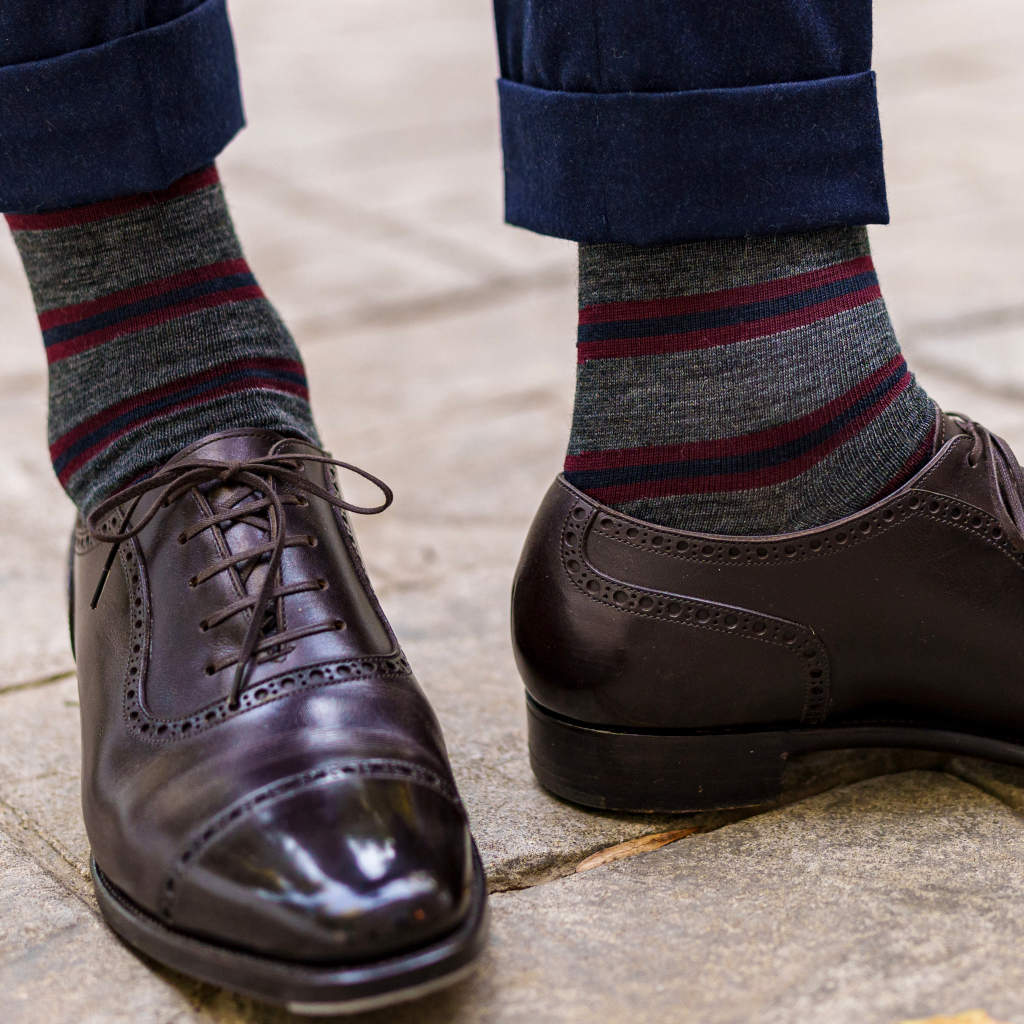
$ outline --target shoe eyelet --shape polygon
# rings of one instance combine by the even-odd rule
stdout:
[[[208,623],[204,620],[199,623],[199,630],[204,633],[208,631],[210,627]]]
[[[204,671],[207,676],[211,676],[216,673],[216,669],[211,665],[206,665]]]
[[[334,631],[342,631],[346,629],[346,623],[342,620],[335,620],[333,624]]]
[[[307,535],[307,545],[311,548],[316,548],[318,545],[318,538],[313,535]]]
[[[195,589],[198,585],[198,581],[197,577],[193,576],[186,582],[190,589]]]
[[[329,582],[324,578],[321,577],[316,580],[317,585],[321,591],[327,590],[329,586]]]
[[[177,540],[179,545],[184,545],[188,539],[185,533],[181,532],[178,536]]]

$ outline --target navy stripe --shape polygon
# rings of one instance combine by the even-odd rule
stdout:
[[[101,427],[77,440],[54,461],[54,469],[59,474],[67,463],[80,453],[92,447],[97,443],[130,428],[133,423],[163,409],[194,398],[233,382],[246,379],[264,380],[269,382],[282,381],[304,387],[308,384],[304,375],[263,369],[230,370],[212,379],[191,387],[184,386],[179,390],[132,409],[106,423]]]
[[[218,292],[257,284],[252,273],[240,273],[199,282],[112,309],[72,323],[56,326],[43,332],[44,344],[48,347],[74,338],[97,329],[113,326],[132,317],[156,311],[175,304]]]
[[[832,282],[794,294],[721,309],[669,316],[578,325],[578,342],[582,343],[622,338],[630,338],[684,333],[695,330],[723,327],[765,319],[804,308],[877,285],[877,275],[873,272],[866,272],[840,281]]]
[[[830,422],[812,430],[799,438],[763,450],[723,457],[659,463],[646,466],[626,466],[610,469],[575,471],[566,473],[567,479],[582,490],[594,489],[656,480],[722,476],[769,468],[783,464],[812,450],[838,433],[898,385],[908,371],[904,362],[892,374]]]

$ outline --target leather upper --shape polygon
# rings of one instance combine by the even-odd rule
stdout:
[[[625,727],[688,729],[875,723],[931,724],[1019,737],[1024,724],[1024,545],[1020,470],[1005,443],[963,416],[941,417],[939,449],[923,470],[898,491],[862,512],[818,529],[772,537],[725,537],[659,528],[604,507],[559,478],[552,486],[531,529],[517,573],[513,597],[513,634],[518,663],[531,697],[547,709],[579,721]]]
[[[83,806],[94,857],[106,876],[133,901],[172,927],[275,956],[303,960],[354,960],[423,942],[454,927],[467,911],[473,867],[471,842],[439,728],[370,587],[345,515],[317,495],[267,477],[263,491],[276,490],[282,501],[284,539],[275,590],[287,592],[269,603],[262,650],[248,663],[237,702],[231,698],[236,662],[251,616],[246,610],[217,619],[265,583],[266,554],[204,577],[209,567],[266,544],[268,509],[245,512],[260,495],[238,481],[237,466],[268,456],[321,455],[305,442],[251,429],[217,435],[181,453],[172,463],[199,459],[224,463],[226,479],[201,482],[159,509],[140,533],[118,545],[110,573],[103,579],[111,544],[97,543],[80,523],[74,538],[73,617],[83,725]],[[293,464],[319,488],[337,495],[331,470],[320,463]],[[142,521],[160,495],[147,491],[132,512],[132,522]],[[123,530],[124,507],[109,516],[108,530]],[[203,528],[202,523],[230,508],[237,517]],[[98,605],[89,606],[101,580]],[[274,646],[275,635],[295,637]]]

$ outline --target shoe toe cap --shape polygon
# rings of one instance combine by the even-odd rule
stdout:
[[[473,872],[472,846],[464,815],[459,806],[426,785],[399,779],[353,777],[313,786],[280,801],[266,801],[199,849],[175,884],[172,926],[227,944],[286,959],[307,962],[355,962],[422,945],[454,929],[468,912]]]

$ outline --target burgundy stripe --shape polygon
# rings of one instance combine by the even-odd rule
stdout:
[[[250,269],[245,259],[232,259],[192,269],[174,275],[132,286],[89,301],[45,311],[39,314],[40,326],[44,331],[57,326],[61,326],[144,299],[154,297],[183,286],[202,282],[220,277],[243,273],[250,273]]]
[[[731,437],[667,445],[598,451],[566,456],[565,469],[570,472],[619,468],[625,466],[642,466],[662,463],[734,456],[756,452],[795,440],[815,429],[822,427],[843,413],[901,367],[907,368],[902,355],[897,355],[848,391],[818,409],[796,419],[772,428]]]
[[[841,431],[824,441],[818,446],[785,463],[741,473],[703,477],[667,479],[595,489],[589,493],[600,501],[610,504],[619,504],[630,500],[695,493],[712,493],[750,489],[780,483],[792,478],[812,467],[879,416],[911,383],[912,378],[908,371],[891,390],[879,398],[876,403],[853,420]]]
[[[696,350],[740,342],[812,324],[822,319],[861,306],[882,297],[879,286],[873,285],[863,289],[797,310],[754,321],[732,325],[657,336],[622,338],[579,343],[577,347],[578,363],[582,364],[592,359],[632,357]]]
[[[140,393],[107,408],[87,419],[62,436],[50,446],[51,457],[54,461],[70,446],[79,439],[124,414],[177,391],[186,386],[194,386],[233,370],[264,370],[289,373],[304,376],[303,366],[298,361],[286,359],[256,358],[222,363],[198,374],[178,379]]]
[[[259,285],[248,285],[199,297],[123,321],[115,325],[95,330],[46,348],[47,363],[53,363],[96,347],[116,337],[136,332],[196,311],[242,301],[265,297]]]
[[[579,324],[591,324],[679,315],[717,310],[787,296],[825,284],[839,281],[874,270],[871,256],[862,256],[849,261],[786,278],[702,294],[641,301],[630,301],[595,304],[582,308],[579,313]]]
[[[59,475],[60,482],[65,485],[72,475],[83,465],[126,434],[154,420],[162,418],[184,409],[197,407],[216,399],[252,389],[278,391],[296,395],[304,399],[308,399],[308,392],[306,388],[289,382],[279,381],[269,382],[263,378],[254,378],[250,380],[236,381],[204,393],[200,396],[179,402],[161,409],[136,421],[130,426],[119,432],[96,443],[69,461]]]
[[[254,388],[291,393],[308,400],[307,390],[296,385],[284,382],[276,382],[271,386],[261,378],[254,382],[238,381],[203,394],[201,398],[176,403],[138,421],[131,427],[94,445],[69,462],[59,475],[59,481],[66,486],[74,472],[98,453],[129,432],[153,420],[165,417],[183,409],[196,407],[216,399]]]
[[[7,214],[6,218],[11,230],[44,230],[81,225],[119,215],[195,192],[200,189],[217,183],[219,178],[216,168],[212,166],[183,177],[164,190],[139,194],[53,212],[34,214]]]

